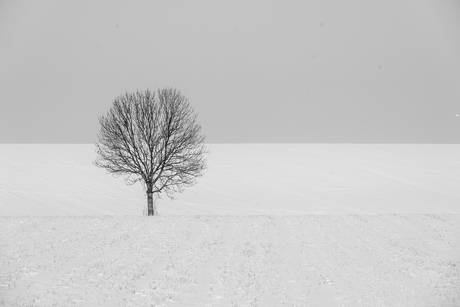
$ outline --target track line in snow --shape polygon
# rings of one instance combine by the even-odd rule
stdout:
[[[164,278],[164,271],[169,267],[174,267],[174,259],[179,259],[198,243],[198,242],[204,227],[204,221],[198,216],[191,216],[189,220],[189,224],[187,229],[188,237],[184,240],[184,244],[178,246],[178,248],[169,255],[164,256],[161,260],[148,267],[146,273],[130,285],[131,291],[112,300],[109,300],[105,306],[116,306],[119,304],[126,304],[127,301],[136,305],[142,304],[144,299],[152,299],[156,292],[160,290],[162,282]]]
[[[282,273],[284,273],[283,279],[288,283],[289,287],[294,288],[290,291],[295,291],[295,287],[298,290],[303,298],[302,302],[307,298],[310,292],[309,289],[309,284],[305,281],[316,277],[311,272],[307,272],[302,266],[299,253],[298,253],[292,240],[289,232],[287,223],[284,217],[274,217],[273,221],[276,232],[278,244],[279,244],[282,257]]]
[[[294,279],[290,279],[291,284],[296,285],[309,303],[314,303],[314,306],[337,306],[334,292],[321,275],[318,276],[318,272],[312,270],[308,270],[303,264],[300,254],[293,240],[289,230],[289,223],[285,217],[274,217],[275,226],[278,231],[278,238],[280,246],[284,253],[287,277],[291,277]]]
[[[230,219],[227,224],[222,227],[221,236],[222,242],[218,245],[206,251],[207,256],[209,256],[206,261],[201,264],[198,270],[197,284],[194,290],[198,295],[195,297],[197,306],[205,306],[212,303],[211,293],[215,291],[212,290],[211,278],[216,269],[221,266],[225,255],[227,255],[231,247],[231,243],[233,239],[233,234],[235,227],[235,219]],[[189,302],[192,304],[196,302]]]

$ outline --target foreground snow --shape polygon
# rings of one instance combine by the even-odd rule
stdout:
[[[158,216],[153,218],[125,216],[85,217],[1,217],[0,263],[1,275],[0,304],[7,306],[154,306],[453,306],[460,303],[460,215],[311,215],[305,216]]]

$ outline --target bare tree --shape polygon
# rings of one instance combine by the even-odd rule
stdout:
[[[187,99],[177,89],[167,88],[155,91],[146,90],[145,92],[127,93],[116,98],[112,107],[105,116],[98,117],[101,127],[96,145],[97,158],[93,163],[98,167],[104,168],[115,176],[128,175],[125,179],[127,184],[133,184],[139,181],[143,184],[147,194],[148,216],[156,215],[157,211],[153,204],[154,193],[158,198],[163,190],[172,200],[174,192],[182,192],[184,188],[196,184],[196,177],[202,176],[207,163],[203,155],[208,152],[204,145],[204,137],[201,133],[201,126],[195,122],[197,117]]]

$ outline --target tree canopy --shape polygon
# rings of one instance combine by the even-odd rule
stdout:
[[[125,181],[129,184],[133,184],[139,181],[143,184],[149,198],[154,194],[159,194],[164,191],[168,197],[173,198],[174,192],[182,192],[184,188],[196,184],[196,178],[202,176],[207,163],[203,155],[208,152],[204,145],[204,137],[201,133],[201,126],[196,122],[197,116],[186,98],[178,90],[170,88],[159,89],[155,92],[148,90],[143,92],[125,93],[114,100],[113,105],[106,115],[99,118],[101,129],[98,135],[99,142],[96,146],[97,157],[94,164],[117,176],[126,175]],[[153,215],[150,209],[150,202],[148,197],[149,215]]]

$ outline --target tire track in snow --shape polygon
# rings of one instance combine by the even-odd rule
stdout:
[[[312,282],[316,282],[316,276],[310,272],[309,272],[303,267],[300,255],[296,248],[289,232],[287,223],[284,217],[276,217],[273,219],[275,228],[277,231],[277,238],[283,258],[283,266],[285,269],[285,276],[283,276],[290,286],[298,289],[303,297],[303,301],[306,300],[310,293],[309,286]]]
[[[295,302],[299,302],[299,290],[292,287],[288,282],[291,277],[286,277],[284,264],[288,262],[284,260],[285,248],[280,246],[276,226],[273,221],[275,217],[265,216],[240,217],[234,232],[233,240],[218,276],[222,294],[222,298],[217,301],[212,301],[212,306],[282,306]]]
[[[317,270],[311,269],[307,269],[303,263],[300,254],[289,230],[289,224],[285,217],[275,217],[274,220],[276,227],[278,230],[278,238],[280,246],[284,253],[287,277],[289,278],[289,282],[299,289],[307,302],[313,306],[327,306],[333,307],[338,306],[333,289],[327,284],[325,279]]]
[[[228,224],[222,226],[221,235],[221,243],[215,245],[211,248],[205,251],[205,260],[199,267],[198,272],[197,285],[192,291],[196,293],[187,304],[187,306],[206,306],[212,304],[213,300],[210,294],[215,291],[212,290],[211,278],[216,269],[222,265],[224,257],[230,250],[233,238],[233,234],[235,227],[235,221],[233,218],[228,220]],[[219,297],[214,298],[218,300],[223,297],[217,296]]]
[[[204,227],[204,221],[198,216],[192,216],[190,219],[187,231],[189,234],[187,239],[185,239],[185,244],[180,245],[172,254],[163,256],[161,260],[148,267],[146,273],[133,283],[129,288],[132,289],[131,294],[120,295],[116,298],[107,301],[103,306],[112,306],[125,305],[131,303],[135,305],[142,305],[147,302],[143,301],[147,299],[149,303],[156,299],[161,300],[160,295],[155,298],[156,290],[161,287],[160,283],[163,277],[164,271],[169,266],[173,264],[175,258],[180,258],[192,248],[196,245],[200,237]]]

